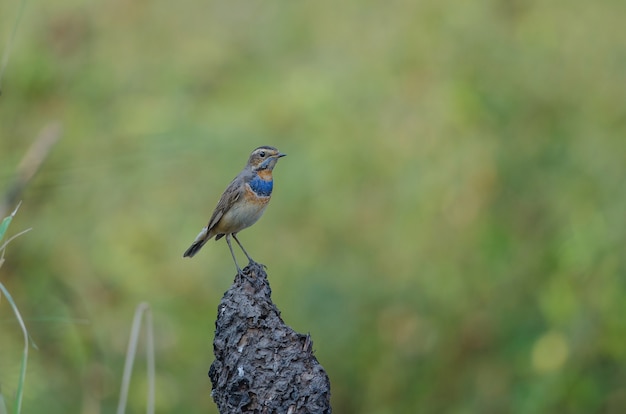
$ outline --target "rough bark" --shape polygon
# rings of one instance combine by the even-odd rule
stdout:
[[[215,360],[210,368],[209,374],[213,387],[211,394],[221,414],[232,413],[294,414],[299,413],[331,413],[330,400],[330,383],[326,373],[313,354],[310,336],[297,333],[282,321],[278,308],[271,302],[271,291],[265,270],[259,264],[252,264],[243,269],[243,274],[237,275],[231,288],[226,292],[219,305],[214,344]]]

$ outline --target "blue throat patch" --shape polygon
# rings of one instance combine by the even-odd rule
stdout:
[[[249,183],[252,190],[259,196],[267,197],[271,195],[273,188],[273,180],[268,181],[264,180],[257,176],[256,175]]]

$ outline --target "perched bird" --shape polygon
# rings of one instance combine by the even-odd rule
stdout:
[[[269,146],[262,146],[255,149],[251,154],[245,167],[233,180],[228,186],[222,195],[207,225],[198,235],[192,244],[184,253],[182,257],[193,257],[202,247],[206,242],[214,237],[218,240],[225,236],[229,248],[239,274],[241,272],[233,251],[230,238],[232,236],[245,254],[250,263],[256,263],[250,256],[237,238],[237,233],[255,223],[262,215],[270,200],[273,187],[272,171],[278,160],[287,154],[280,153],[276,148]]]

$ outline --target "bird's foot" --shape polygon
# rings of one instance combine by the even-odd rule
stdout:
[[[251,259],[249,259],[249,266],[260,266],[264,268],[265,269],[267,269],[267,266],[265,264],[259,263]]]

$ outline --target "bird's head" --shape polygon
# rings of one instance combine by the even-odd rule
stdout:
[[[248,161],[248,165],[253,171],[267,170],[271,171],[277,163],[278,159],[286,155],[287,154],[280,153],[275,147],[267,146],[262,146],[255,149],[251,154]]]

